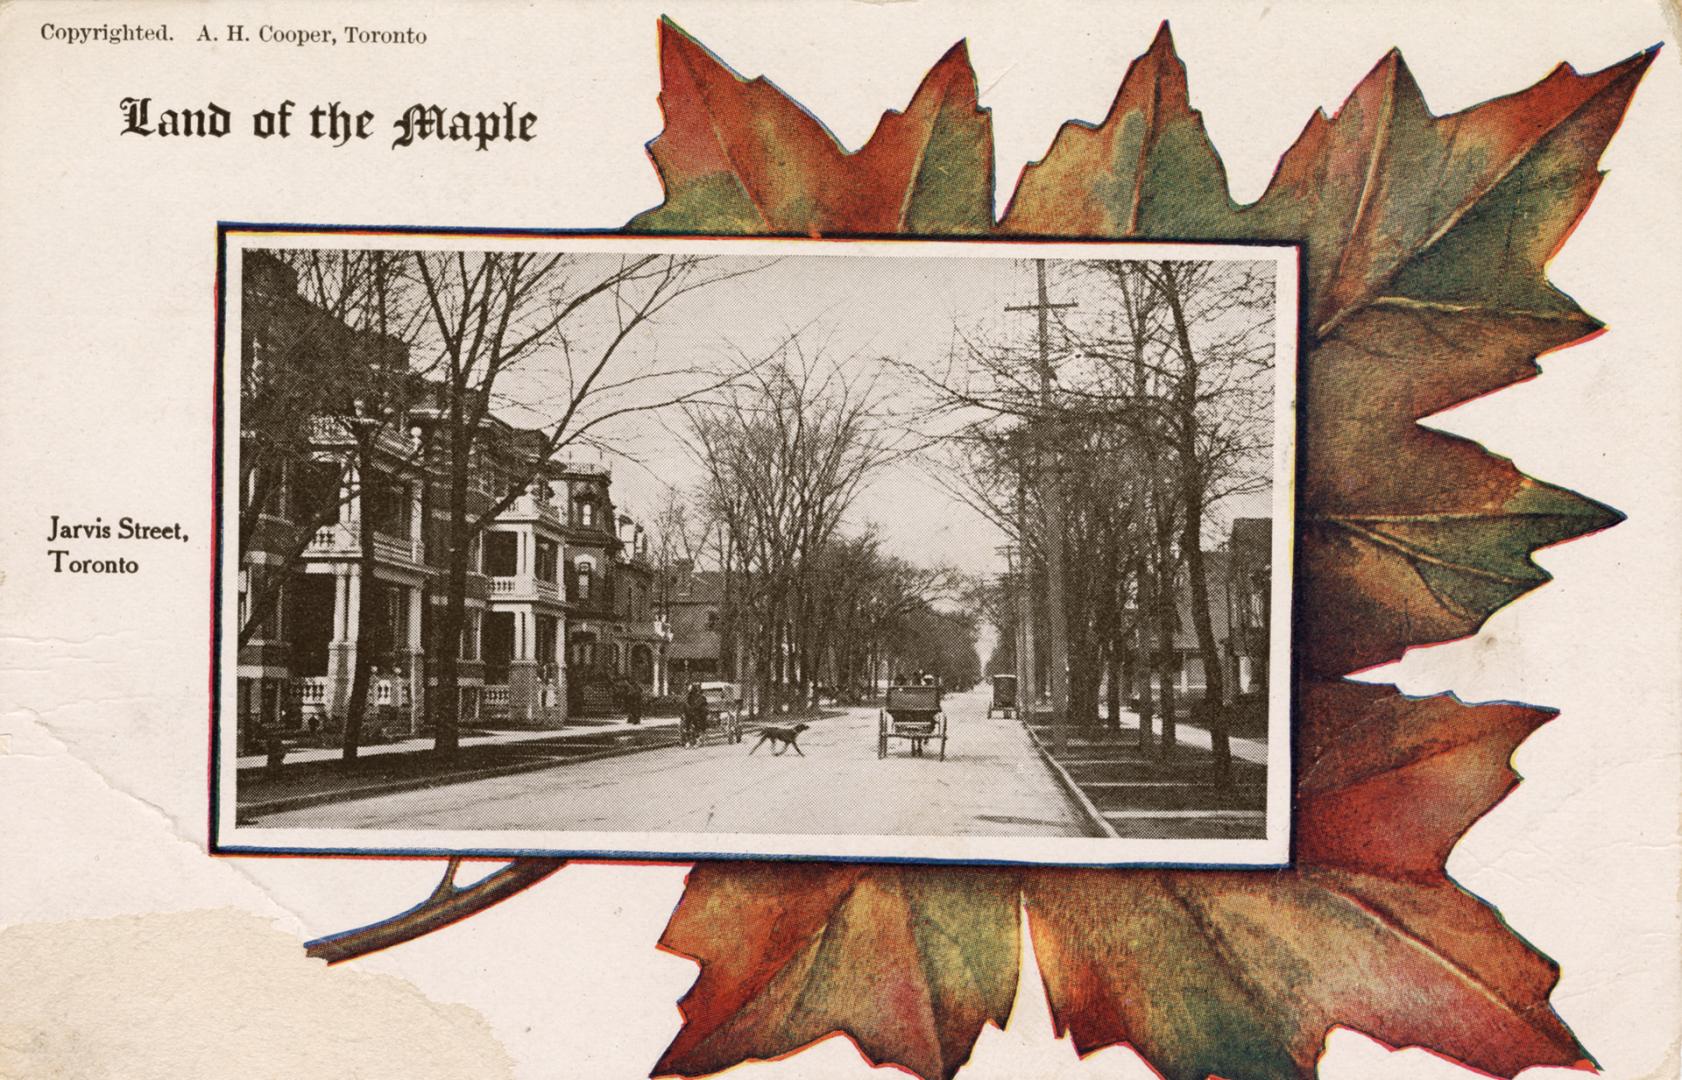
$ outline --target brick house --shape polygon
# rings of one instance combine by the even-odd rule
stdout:
[[[236,722],[243,744],[265,729],[334,731],[344,720],[359,643],[373,649],[368,723],[388,731],[420,732],[426,725],[428,696],[437,689],[448,550],[447,463],[431,433],[443,414],[437,385],[418,381],[401,417],[383,421],[371,455],[374,476],[358,476],[350,410],[308,418],[299,429],[306,445],[290,456],[272,491],[257,501],[258,480],[246,470],[239,485],[243,540],[237,591],[241,625],[259,591],[278,587],[279,602],[238,652]],[[522,492],[471,542],[458,670],[459,714],[464,725],[559,726],[569,717],[569,666],[585,687],[634,678],[651,694],[662,690],[669,630],[653,611],[646,537],[634,521],[613,511],[610,471],[604,466],[538,459],[543,434],[487,418],[470,472],[469,515],[482,514],[518,483]],[[402,373],[408,360],[401,344],[345,326],[298,297],[295,271],[270,255],[246,251],[241,323],[248,377],[271,378],[285,358],[282,343],[307,336],[318,363],[383,363]],[[365,575],[360,540],[364,515],[373,519],[372,573]],[[242,453],[256,457],[255,432],[241,432]]]

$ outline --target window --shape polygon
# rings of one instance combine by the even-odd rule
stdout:
[[[535,576],[540,580],[553,583],[557,581],[557,575],[559,551],[558,545],[552,541],[541,539],[537,540]]]
[[[508,665],[517,654],[516,639],[516,619],[514,614],[509,612],[489,612],[481,614],[480,625],[480,654],[487,666],[486,683],[506,683]]]
[[[281,589],[261,567],[253,567],[239,571],[238,619],[242,628],[249,621],[258,598],[256,594],[261,590],[267,592]],[[282,641],[282,612],[287,598],[283,590],[277,595],[263,595],[269,606],[253,639],[257,641]]]
[[[466,612],[462,629],[459,655],[460,659],[472,661],[480,659],[481,612],[471,610]]]
[[[1243,625],[1247,627],[1265,628],[1267,620],[1265,615],[1269,585],[1268,574],[1264,571],[1251,571],[1249,583],[1249,587],[1244,598]]]
[[[480,451],[475,450],[470,453],[470,474],[474,488],[481,494],[492,495],[495,484],[491,464],[487,462]]]
[[[306,463],[293,470],[286,487],[287,497],[282,516],[298,522],[329,522],[338,516],[342,475],[342,466],[337,462],[320,460]]]
[[[362,497],[363,509],[368,516],[376,531],[392,537],[404,537],[408,535],[411,516],[411,495],[409,486],[383,476],[369,477]]]
[[[590,601],[593,566],[588,560],[581,559],[575,564],[574,581],[575,585],[573,599],[583,602]]]
[[[250,366],[249,385],[260,386],[264,383],[268,370],[267,355],[270,350],[264,336],[252,333],[248,345],[248,351]],[[261,290],[253,289],[254,296],[262,296]]]
[[[378,593],[384,609],[381,632],[384,646],[379,652],[394,654],[407,647],[407,599],[403,589],[382,585]]]
[[[517,572],[518,550],[518,534],[510,532],[493,532],[483,533],[483,559],[484,573],[491,576],[514,576]]]
[[[592,527],[594,524],[594,503],[587,498],[579,502],[579,518],[580,524],[584,527]]]
[[[268,474],[269,470],[261,466],[257,466],[248,470],[246,477],[246,483],[241,504],[242,509],[248,509],[256,499]]]
[[[555,663],[556,651],[559,635],[558,621],[555,617],[539,614],[536,618],[536,661],[546,665]]]

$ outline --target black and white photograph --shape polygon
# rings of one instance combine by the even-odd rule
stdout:
[[[626,858],[828,858],[1077,864],[1281,865],[1289,861],[1290,635],[1298,269],[1295,247],[1180,244],[667,239],[631,236],[384,233],[239,226],[224,231],[218,512],[221,523],[213,818],[219,851],[574,854]]]

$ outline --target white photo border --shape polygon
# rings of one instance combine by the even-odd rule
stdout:
[[[463,856],[489,858],[547,857],[668,862],[723,859],[1242,869],[1291,865],[1296,683],[1292,646],[1298,469],[1302,265],[1299,245],[1284,243],[1093,241],[1060,239],[756,238],[686,237],[579,231],[221,222],[217,230],[216,469],[212,495],[218,541],[213,545],[213,591],[209,815],[210,851],[219,855]],[[801,257],[853,256],[1097,260],[1275,261],[1275,365],[1268,726],[1263,839],[1112,838],[595,832],[579,830],[448,830],[273,828],[236,821],[237,725],[221,721],[237,699],[238,635],[237,617],[238,517],[239,381],[240,304],[228,302],[238,287],[246,248],[354,248],[405,250],[616,252]]]

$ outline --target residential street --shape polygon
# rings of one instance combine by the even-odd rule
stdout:
[[[944,763],[936,755],[914,758],[906,741],[891,742],[887,759],[877,759],[877,709],[858,707],[816,722],[799,739],[804,758],[792,752],[775,757],[767,745],[749,756],[758,736],[751,731],[740,745],[712,743],[696,748],[675,747],[519,774],[268,815],[256,823],[266,827],[395,828],[452,830],[547,829],[737,833],[998,836],[1090,836],[1084,816],[1040,757],[1019,720],[987,717],[988,692],[981,689],[946,697],[951,734]]]

